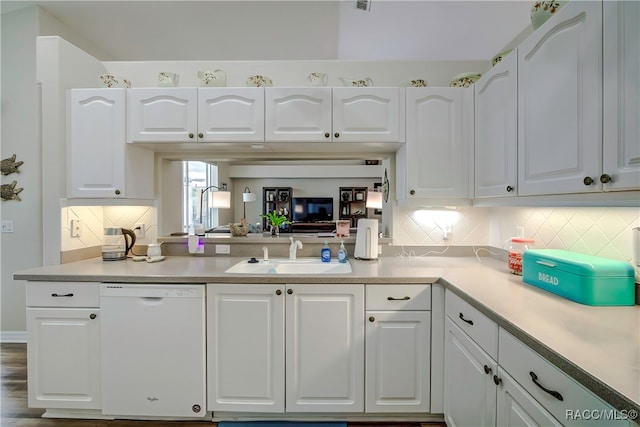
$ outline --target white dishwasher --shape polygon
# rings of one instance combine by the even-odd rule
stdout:
[[[127,284],[103,283],[100,287],[102,366],[102,414],[117,416],[202,417],[206,416],[205,319],[205,285],[151,284]]]

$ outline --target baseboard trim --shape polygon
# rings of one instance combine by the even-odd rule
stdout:
[[[27,331],[0,331],[0,343],[27,343]]]

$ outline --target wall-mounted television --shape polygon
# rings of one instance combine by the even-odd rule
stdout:
[[[294,222],[308,222],[306,223],[333,221],[333,198],[329,197],[294,197],[292,200],[292,218]]]

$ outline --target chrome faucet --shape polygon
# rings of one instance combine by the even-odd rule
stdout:
[[[303,246],[302,242],[299,240],[293,241],[293,237],[289,237],[289,238],[291,242],[289,250],[289,259],[291,260],[295,260],[296,258],[297,249],[301,249]]]
[[[265,246],[262,247],[263,253],[263,261],[265,262],[269,261],[268,248]]]

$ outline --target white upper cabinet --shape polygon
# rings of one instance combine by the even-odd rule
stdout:
[[[600,191],[599,179],[602,166],[602,96],[602,3],[589,1],[571,1],[564,6],[548,21],[518,46],[518,176],[518,195],[530,195],[593,192]]]
[[[404,92],[403,88],[383,87],[364,88],[344,87],[335,87],[333,91],[333,140],[337,142],[403,142],[405,138],[405,127]]]
[[[198,88],[198,142],[222,142],[229,141],[260,142],[264,141],[264,89],[260,88],[246,87],[248,88]]]
[[[467,88],[406,88],[406,109],[407,121],[406,142],[398,151],[396,159],[397,189],[397,200],[404,200],[426,198],[469,198],[469,155],[473,118],[473,89]]]
[[[197,90],[193,88],[137,88],[128,91],[128,142],[197,142]]]
[[[515,196],[517,192],[517,100],[517,52],[514,50],[504,58],[475,83],[475,156],[475,198]]]
[[[126,100],[125,89],[73,89],[68,92],[67,163],[67,198],[139,198],[148,199],[153,198],[153,154],[139,147],[126,146]]]
[[[604,16],[603,22],[604,34],[604,110],[603,172],[600,178],[604,190],[615,190],[636,189],[640,188],[640,87],[638,80],[640,73],[640,1],[605,1],[603,6]]]
[[[345,88],[266,88],[266,108],[265,141],[326,142],[403,142],[405,125],[404,120],[404,92],[402,88],[389,87]]]
[[[332,88],[267,88],[265,97],[266,101],[265,136],[266,141],[281,141],[314,142],[332,141]]]
[[[128,90],[128,142],[148,142],[153,143],[174,142],[251,142],[264,140],[264,90],[260,88],[138,88]]]

